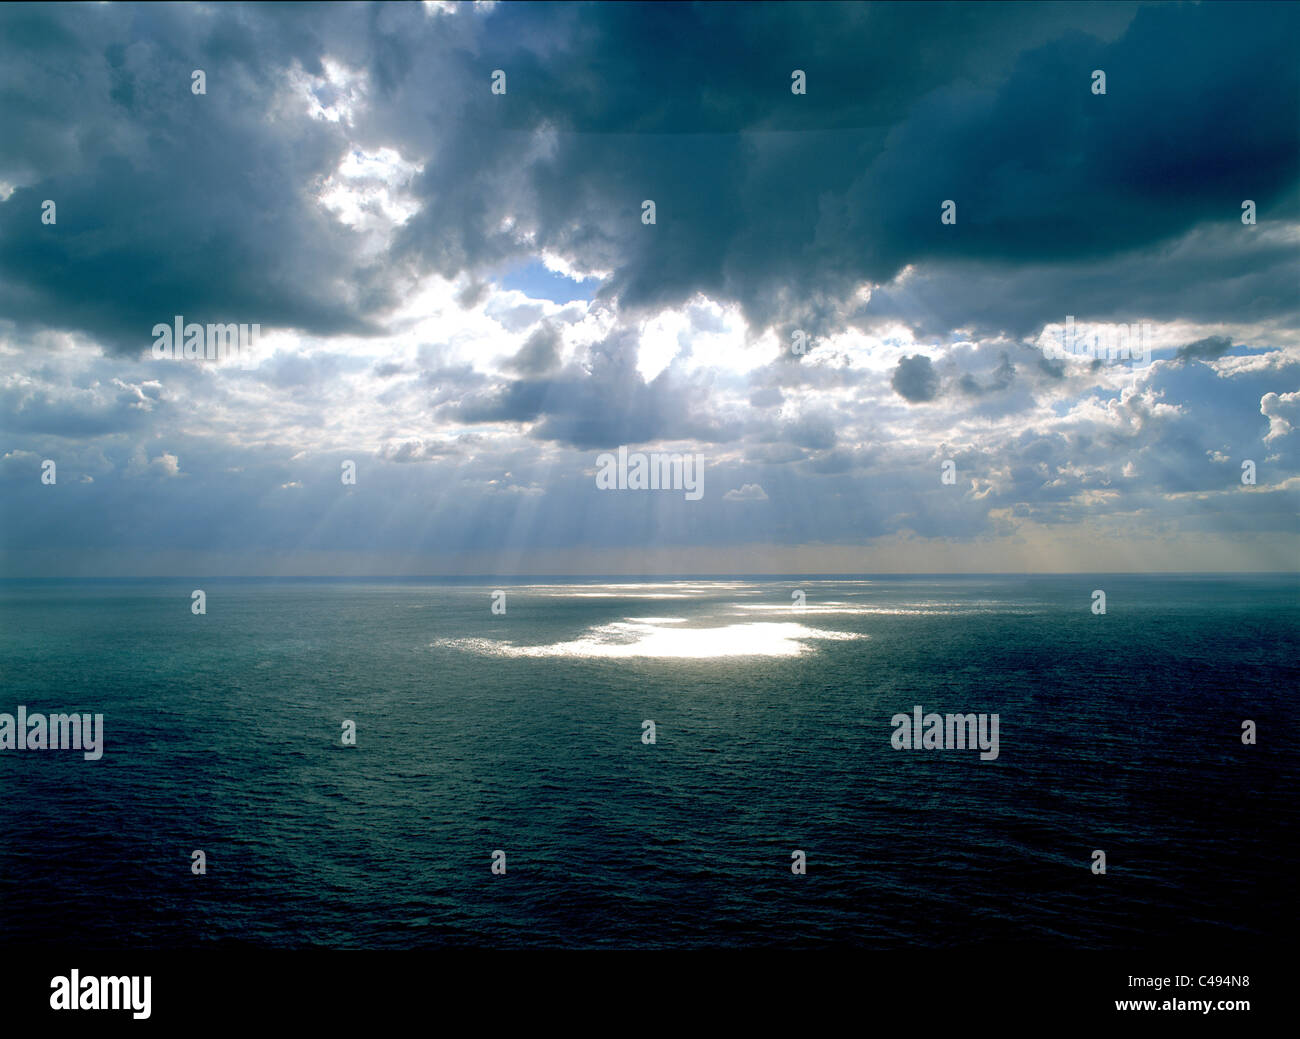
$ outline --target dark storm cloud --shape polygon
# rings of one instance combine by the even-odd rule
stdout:
[[[886,281],[907,263],[983,260],[1068,264],[1094,261],[1178,236],[1204,222],[1235,223],[1246,197],[1274,220],[1297,212],[1297,67],[1292,58],[1300,12],[1283,6],[1230,5],[1142,8],[1114,39],[1088,23],[1086,11],[1054,12],[1049,39],[1037,7],[1019,6],[1013,32],[1000,5],[825,8],[821,5],[762,6],[742,20],[722,9],[605,5],[583,11],[580,32],[564,35],[562,16],[545,19],[557,36],[545,62],[521,50],[519,27],[544,17],[533,9],[502,5],[492,13],[480,65],[514,71],[508,95],[470,94],[466,122],[416,183],[427,207],[406,226],[398,249],[447,274],[496,261],[523,247],[505,221],[514,216],[534,243],[614,273],[600,291],[633,308],[676,304],[698,291],[740,303],[759,326],[823,314],[862,280]],[[789,67],[808,68],[809,96],[788,94]],[[1109,74],[1107,95],[1092,95],[1090,73],[1099,67]],[[648,197],[657,204],[657,224],[642,225],[639,204]],[[939,223],[942,200],[957,201],[957,225]],[[1089,10],[1115,26],[1116,13],[1097,5]],[[545,127],[544,147],[525,132]],[[924,35],[926,49],[902,45]]]
[[[870,302],[845,316],[848,324],[868,330],[884,328],[897,321],[908,325],[919,338],[940,338],[959,327],[980,338],[1005,333],[1018,338],[1033,335],[1049,323],[1062,324],[1068,314],[1083,322],[1135,323],[1150,320],[1188,320],[1210,324],[1228,319],[1251,322],[1279,322],[1294,328],[1300,318],[1300,255],[1288,231],[1230,221],[1219,225],[1203,225],[1174,242],[1134,249],[1107,258],[1069,263],[983,263],[972,260],[931,263],[872,291]]]
[[[389,300],[377,271],[357,265],[355,235],[323,212],[308,193],[313,181],[333,170],[348,144],[339,127],[280,112],[281,78],[293,48],[254,24],[267,13],[159,5],[125,8],[30,6],[0,13],[0,177],[20,184],[0,210],[0,311],[23,325],[84,329],[115,350],[133,354],[153,343],[152,326],[180,314],[192,321],[259,323],[321,333],[373,331],[367,314]],[[190,93],[192,69],[203,69],[208,77],[206,96]],[[41,224],[41,203],[48,198],[57,204],[57,225]]]
[[[559,352],[562,342],[558,328],[552,322],[543,322],[528,338],[520,349],[509,362],[510,367],[526,376],[543,375],[557,367],[559,360]]]
[[[1176,353],[1176,357],[1181,360],[1212,360],[1220,358],[1232,348],[1231,338],[1224,336],[1210,336],[1179,347]]]
[[[910,402],[916,403],[929,401],[934,399],[938,391],[939,380],[929,357],[924,355],[914,355],[901,358],[891,378],[891,385],[898,394]]]
[[[587,268],[613,271],[600,292],[632,309],[679,303],[698,292],[741,303],[753,324],[832,325],[841,302],[861,280],[886,281],[907,263],[1093,261],[1235,217],[1243,197],[1257,201],[1263,222],[1297,212],[1297,64],[1292,60],[1300,13],[1292,4],[1133,8],[1127,5],[752,5],[605,4],[500,6],[432,16],[419,6],[20,7],[0,13],[1,175],[19,186],[0,207],[0,310],[24,324],[85,329],[122,352],[146,348],[153,324],[178,312],[195,321],[248,321],[324,334],[374,332],[407,274],[482,272],[509,258],[549,249]],[[311,192],[356,142],[426,162],[411,188],[421,205],[383,261],[361,262],[357,235],[316,204]],[[309,117],[285,85],[293,68],[320,75],[328,57],[367,73],[354,127]],[[508,94],[495,97],[488,88],[492,68],[508,72]],[[192,68],[209,74],[207,96],[189,93]],[[38,222],[43,199],[58,202],[58,226]],[[958,224],[940,225],[939,202],[957,201]],[[790,94],[793,68],[808,73],[808,95]],[[1094,67],[1108,73],[1106,96],[1089,92]],[[658,203],[656,226],[639,221],[644,198]],[[482,299],[471,279],[460,299],[468,307]],[[324,85],[315,98],[328,106],[337,90]]]

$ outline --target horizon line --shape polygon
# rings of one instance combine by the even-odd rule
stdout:
[[[373,574],[351,575],[325,574],[183,574],[0,576],[0,582],[41,581],[251,580],[346,581],[521,581],[556,580],[614,581],[751,579],[834,579],[936,577],[1289,577],[1300,578],[1300,570],[1117,571],[1090,570],[1086,571],[975,571],[751,572],[600,574],[573,574],[557,573],[535,574]]]

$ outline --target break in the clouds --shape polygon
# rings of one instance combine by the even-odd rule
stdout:
[[[1300,424],[1300,14],[1294,4],[842,4],[6,5],[0,11],[0,545],[4,573],[312,573],[861,570],[1295,569]],[[596,489],[597,455],[622,448],[704,458],[703,496]],[[185,322],[259,325],[252,365],[154,359],[155,324]],[[1088,328],[1143,328],[1150,364],[1058,356],[1067,317]]]

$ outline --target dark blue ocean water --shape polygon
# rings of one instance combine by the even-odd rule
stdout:
[[[1182,944],[1253,945],[1293,930],[1300,600],[1296,578],[1050,577],[507,583],[174,581],[0,583],[0,712],[81,710],[105,715],[104,758],[88,762],[76,751],[0,751],[0,944],[53,943],[83,947],[767,946],[1149,948]],[[930,711],[999,713],[999,759],[981,762],[978,752],[893,750],[891,718],[918,705]],[[190,613],[191,589],[207,591],[207,615]],[[1242,719],[1258,723],[1258,745],[1241,744]],[[191,875],[192,850],[207,852],[208,875]],[[341,745],[342,720],[356,721],[357,746]],[[807,852],[807,876],[791,874],[792,850]],[[1091,614],[1093,588],[1106,590],[1107,615]],[[490,612],[492,589],[507,591],[505,616]],[[506,851],[507,874],[490,873],[493,850]],[[1107,852],[1107,874],[1090,871],[1094,848]],[[657,744],[641,743],[644,719],[656,721]],[[793,589],[806,592],[808,610],[791,610]]]

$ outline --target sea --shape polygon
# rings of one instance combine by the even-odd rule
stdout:
[[[621,948],[1102,949],[1253,948],[1291,936],[1296,868],[1300,582],[1296,576],[1105,575],[758,578],[0,580],[0,712],[102,714],[102,757],[90,761],[77,749],[0,748],[0,946],[138,950],[226,948]],[[997,715],[997,757],[971,747],[899,745],[900,724],[921,713]]]

